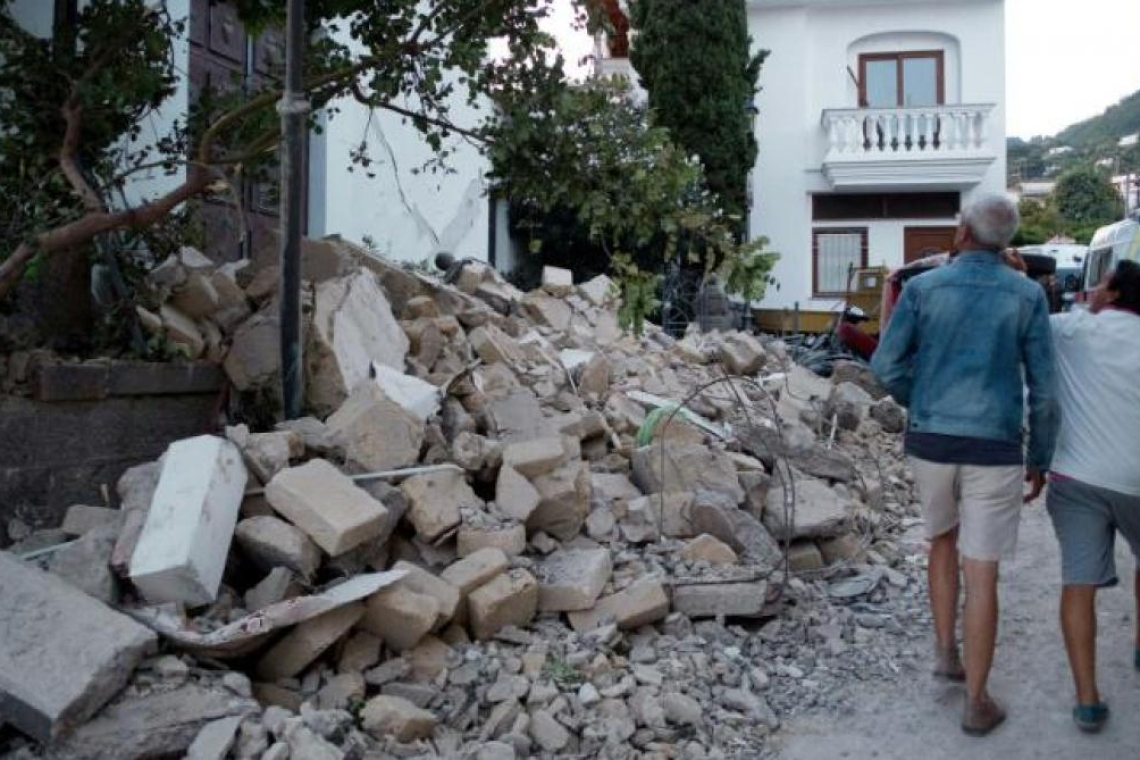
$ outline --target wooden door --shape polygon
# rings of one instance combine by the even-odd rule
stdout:
[[[258,38],[251,38],[241,23],[234,5],[227,0],[192,0],[190,19],[190,99],[195,103],[205,87],[229,93],[238,88],[248,93],[268,83],[280,84],[283,72],[284,37],[279,29],[266,29]],[[198,212],[204,235],[204,253],[215,261],[224,262],[252,256],[254,251],[272,239],[272,234],[279,226],[278,168],[275,162],[257,176],[243,175],[241,186],[234,189],[234,195],[217,197],[200,204]],[[302,202],[302,217],[307,223],[308,153],[306,149],[304,157],[305,197]]]
[[[904,231],[904,263],[909,263],[933,254],[948,252],[953,247],[956,227],[907,227]]]

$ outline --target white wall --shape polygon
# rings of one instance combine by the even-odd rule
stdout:
[[[183,78],[178,83],[176,91],[143,122],[141,135],[128,146],[131,152],[151,149],[158,140],[169,135],[175,121],[184,121],[187,113],[189,92],[187,81]],[[128,203],[134,204],[161,194],[180,184],[186,174],[183,166],[173,175],[169,176],[159,169],[142,172],[131,176],[124,190]],[[54,14],[52,0],[15,0],[10,7],[13,17],[28,31],[45,38],[51,37]],[[189,71],[189,50],[188,29],[173,44],[173,55],[176,68],[183,72]],[[163,0],[174,20],[188,19],[191,0]],[[87,5],[86,0],[79,0],[79,9]],[[121,203],[121,198],[112,198],[113,204]]]
[[[848,65],[857,72],[858,55],[865,52],[928,49],[946,49],[946,99],[948,103],[995,104],[988,134],[988,149],[997,157],[979,185],[963,193],[963,205],[984,192],[1005,192],[1005,158],[1004,5],[1002,0],[970,0],[952,3],[931,3],[918,0],[891,4],[840,2],[787,3],[780,7],[758,2],[750,5],[750,31],[756,47],[772,51],[761,73],[757,137],[760,151],[754,182],[753,235],[766,235],[782,257],[773,274],[781,284],[780,290],[771,289],[763,304],[767,308],[786,308],[798,301],[803,309],[830,309],[834,302],[812,299],[811,233],[811,194],[833,191],[821,171],[827,145],[820,115],[828,108],[856,108],[857,89],[847,72]],[[869,227],[870,263],[902,264],[903,252],[902,231],[905,226],[947,225],[953,220],[935,219],[923,221],[873,222],[845,221],[831,226]]]

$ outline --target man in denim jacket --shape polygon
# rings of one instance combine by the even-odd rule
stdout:
[[[1054,391],[1054,360],[1047,302],[1041,287],[1003,263],[1002,252],[1014,236],[1020,220],[1016,206],[1002,196],[987,196],[964,210],[954,243],[959,253],[950,264],[915,278],[905,286],[882,342],[873,358],[872,369],[887,389],[909,412],[905,446],[919,488],[930,545],[929,586],[936,638],[936,675],[966,682],[967,698],[962,727],[968,734],[985,735],[1004,720],[1004,711],[988,694],[986,686],[994,652],[998,619],[997,585],[999,562],[1015,550],[1022,502],[1022,472],[1032,485],[1026,503],[1039,496],[1053,452],[1057,420]],[[959,590],[959,554],[965,581],[964,636],[965,669],[959,657],[955,631]],[[1023,455],[1022,427],[1025,416],[1025,386],[1028,390],[1029,443]]]

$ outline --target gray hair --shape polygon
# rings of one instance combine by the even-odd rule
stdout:
[[[1017,206],[1005,196],[993,194],[982,197],[964,210],[961,217],[962,222],[969,230],[973,239],[978,243],[994,250],[1002,250],[1007,247],[1015,235],[1020,224],[1020,216]]]

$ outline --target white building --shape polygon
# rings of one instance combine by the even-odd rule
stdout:
[[[781,287],[770,290],[762,306],[780,310],[799,306],[802,312],[832,312],[843,302],[851,267],[878,266],[896,267],[931,250],[949,246],[959,209],[984,193],[1005,193],[1005,0],[748,0],[750,31],[755,47],[772,51],[761,72],[757,127],[759,157],[753,180],[752,232],[767,237],[782,257],[774,273]],[[605,73],[623,70],[619,60],[598,64]]]
[[[381,253],[396,260],[419,262],[445,251],[461,256],[485,260],[509,255],[507,233],[492,234],[492,217],[505,226],[505,211],[488,201],[486,174],[489,165],[474,145],[459,139],[447,147],[455,148],[447,161],[448,173],[420,172],[432,156],[420,133],[393,112],[379,111],[372,115],[354,100],[348,99],[333,104],[340,110],[332,119],[322,119],[322,131],[310,135],[307,154],[306,234],[312,238],[333,234],[359,242],[367,241]],[[226,87],[257,84],[279,72],[283,59],[282,33],[270,30],[257,37],[248,35],[229,0],[162,0],[174,19],[188,19],[184,34],[174,45],[175,67],[184,74],[175,92],[145,124],[141,138],[145,146],[167,135],[175,121],[184,121],[190,106],[204,86]],[[241,212],[225,198],[203,203],[204,248],[213,257],[226,260],[249,256],[269,243],[268,234],[278,226],[278,202],[274,184],[248,181],[240,188]],[[51,36],[54,4],[48,0],[14,0],[12,14],[27,29],[43,37]],[[171,177],[157,169],[149,175],[136,175],[127,190],[131,203],[154,197],[183,182],[185,167]],[[461,96],[455,97],[451,116],[457,125],[476,126],[482,115]],[[373,162],[369,168],[350,171],[351,155],[364,145]],[[349,39],[342,23],[340,34]]]

